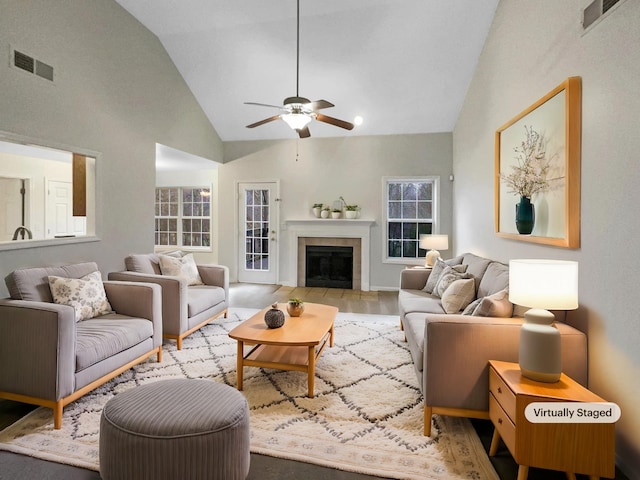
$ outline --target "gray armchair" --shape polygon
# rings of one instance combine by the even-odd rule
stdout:
[[[48,281],[48,275],[77,279],[98,270],[96,263],[83,263],[62,267],[18,269],[5,279],[11,298],[0,300],[0,397],[21,402],[52,408],[54,412],[54,429],[61,428],[63,407],[154,354],[161,362],[162,356],[161,290],[157,285],[127,282],[103,282],[104,288],[113,312],[77,322],[73,306],[54,303]]]
[[[227,267],[219,265],[197,265],[198,271],[204,285],[188,285],[185,280],[175,276],[162,275],[157,254],[134,254],[125,258],[126,271],[120,272],[113,272],[109,274],[109,280],[149,282],[162,286],[162,310],[163,332],[164,338],[177,340],[177,350],[182,349],[182,339],[223,314],[226,319],[229,299],[229,275]]]

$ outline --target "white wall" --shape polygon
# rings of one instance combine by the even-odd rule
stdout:
[[[361,205],[361,218],[376,220],[371,230],[371,274],[370,281],[372,289],[397,289],[402,266],[382,263],[383,233],[383,190],[382,177],[387,176],[416,176],[437,175],[441,176],[441,233],[451,233],[451,199],[452,185],[448,178],[451,173],[451,133],[438,134],[327,138],[314,138],[273,142],[225,142],[225,162],[219,169],[220,222],[226,230],[220,239],[219,260],[230,268],[231,278],[237,279],[237,234],[236,193],[237,183],[270,180],[280,180],[280,215],[281,231],[278,243],[280,255],[280,283],[293,284],[295,279],[288,278],[288,237],[283,220],[313,218],[311,211],[313,203],[320,202],[330,204],[341,196],[349,203]],[[442,252],[445,257],[449,252]]]
[[[580,309],[570,315],[570,321],[587,333],[589,341],[589,385],[592,390],[621,407],[623,416],[617,425],[617,452],[619,464],[630,478],[640,478],[640,408],[636,405],[640,395],[640,323],[635,303],[640,277],[637,260],[640,232],[636,206],[640,203],[640,171],[638,167],[640,100],[638,93],[640,68],[640,1],[625,1],[587,33],[583,35],[580,12],[591,0],[567,0],[501,1],[453,135],[455,248],[457,252],[472,251],[501,260],[527,257],[578,260],[580,267]],[[581,247],[575,251],[498,238],[494,232],[494,131],[570,76],[582,76]]]
[[[0,0],[0,113],[0,130],[67,147],[72,151],[87,150],[99,152],[97,163],[97,232],[100,238],[98,242],[33,248],[0,252],[0,278],[20,267],[67,264],[79,261],[95,260],[103,273],[124,268],[123,258],[130,252],[153,251],[154,219],[155,157],[156,142],[215,161],[222,161],[222,143],[157,38],[112,0],[51,2],[44,0]],[[9,66],[10,45],[54,67],[55,84]],[[7,295],[6,286],[1,282],[0,295]]]

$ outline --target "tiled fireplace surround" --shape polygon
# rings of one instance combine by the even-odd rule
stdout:
[[[289,232],[289,254],[290,278],[295,281],[295,286],[305,286],[306,250],[306,245],[339,246],[353,247],[353,290],[369,291],[370,287],[370,228],[374,221],[358,219],[353,220],[341,219],[337,220],[327,219],[311,219],[309,220],[291,220],[285,221]]]

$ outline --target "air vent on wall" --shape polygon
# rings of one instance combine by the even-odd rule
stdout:
[[[54,68],[51,66],[24,53],[14,49],[12,49],[12,58],[11,62],[12,66],[36,75],[52,82],[54,78]]]
[[[605,14],[614,6],[625,0],[595,0],[583,10],[583,19],[582,24],[584,29],[586,29],[596,22],[601,16]]]

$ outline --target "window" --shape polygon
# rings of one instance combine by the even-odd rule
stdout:
[[[155,246],[164,246],[187,247],[194,249],[207,248],[211,246],[210,187],[162,187],[156,189],[155,212]]]
[[[385,262],[410,263],[409,260],[424,257],[426,253],[425,250],[419,248],[419,237],[423,234],[437,233],[437,213],[438,177],[406,178],[387,178],[384,182],[385,194],[386,238],[385,236],[386,249]]]

